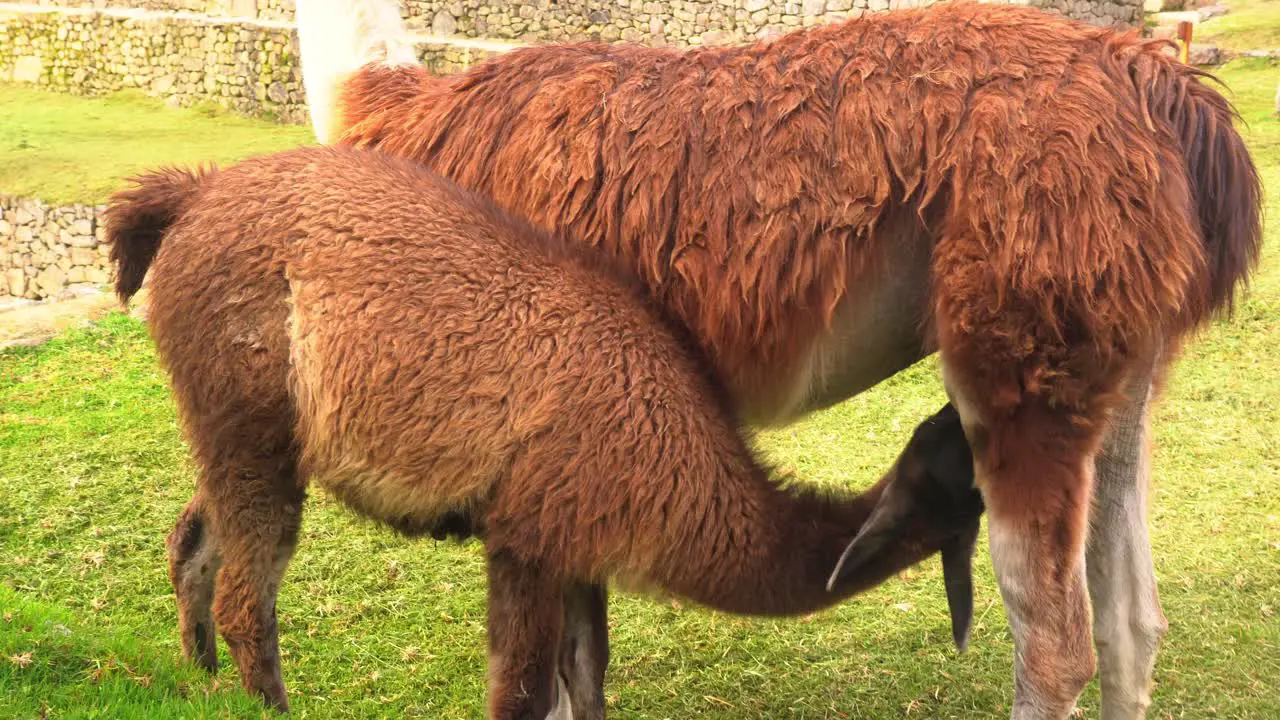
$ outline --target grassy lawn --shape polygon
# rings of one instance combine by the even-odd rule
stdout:
[[[1280,0],[1226,0],[1226,4],[1230,10],[1228,14],[1211,19],[1199,25],[1195,31],[1195,41],[1212,44],[1231,51],[1280,49]]]
[[[242,118],[214,108],[174,109],[159,100],[128,92],[100,98],[83,98],[12,85],[0,84],[0,190],[9,195],[37,197],[54,204],[100,202],[121,185],[121,179],[135,172],[164,164],[188,165],[211,161],[227,163],[252,155],[280,150],[313,141],[310,128]]]
[[[174,608],[164,564],[163,539],[194,485],[164,379],[142,325],[119,313],[41,346],[0,351],[0,718],[260,717],[263,713],[238,692],[233,669],[209,681],[179,663]],[[1151,522],[1164,606],[1172,625],[1157,672],[1154,718],[1280,718],[1280,456],[1280,231],[1271,226],[1262,270],[1233,320],[1215,325],[1185,352],[1157,417],[1156,481]],[[1010,636],[984,547],[979,553],[976,624],[970,653],[959,657],[952,651],[939,571],[933,562],[832,611],[789,621],[743,619],[635,596],[616,595],[610,604],[614,653],[606,693],[614,718],[983,718],[1007,715],[1012,688]],[[279,603],[284,669],[296,716],[306,718],[478,718],[483,710],[485,589],[480,546],[410,542],[355,518],[318,492],[309,504],[298,555],[286,578]],[[916,423],[944,402],[932,359],[864,395],[761,440],[770,457],[816,483],[863,487],[889,464]],[[1280,210],[1280,122],[1269,115],[1277,68],[1260,63],[1237,63],[1221,72],[1250,123],[1249,137],[1268,186],[1271,218]],[[1086,716],[1097,717],[1096,683],[1083,699]]]

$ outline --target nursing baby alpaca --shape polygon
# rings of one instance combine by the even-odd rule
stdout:
[[[942,549],[957,636],[962,643],[972,614],[968,565],[982,507],[959,418],[950,406],[921,425],[897,462],[875,487],[858,496],[838,497],[781,485],[744,442],[738,415],[695,347],[670,326],[640,291],[581,245],[566,245],[415,165],[373,153],[335,148],[309,148],[258,158],[216,172],[167,170],[143,176],[115,198],[107,219],[121,298],[133,296],[151,268],[149,326],[167,369],[200,474],[197,493],[170,537],[170,558],[185,653],[212,671],[216,667],[215,619],[248,688],[282,710],[288,706],[277,652],[276,593],[296,543],[306,485],[314,480],[354,510],[409,535],[478,534],[486,543],[489,583],[490,717],[603,716],[603,674],[608,659],[604,583],[656,589],[723,611],[760,615],[806,614],[864,590]]]

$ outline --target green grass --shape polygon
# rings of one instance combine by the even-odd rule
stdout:
[[[252,155],[280,150],[313,141],[308,126],[290,126],[238,117],[210,107],[185,109],[167,108],[162,101],[131,92],[99,98],[83,98],[12,85],[0,84],[0,190],[9,195],[37,197],[51,203],[99,203],[122,185],[122,177],[163,164],[191,165],[211,161],[227,163]]]
[[[1212,44],[1224,49],[1240,51],[1280,49],[1280,0],[1227,0],[1226,4],[1230,10],[1228,14],[1211,19],[1196,27],[1194,41]],[[1274,77],[1272,91],[1276,91]]]
[[[0,698],[0,716],[8,718],[46,714],[51,717],[115,718],[184,717],[255,717],[267,715],[257,702],[229,683],[210,683],[201,670],[150,651],[146,639],[126,632],[87,627],[78,623],[73,613],[34,601],[0,584],[0,688],[7,690]]]
[[[0,621],[0,717],[259,717],[260,711],[235,691],[235,671],[224,670],[215,686],[174,661],[179,654],[172,596],[165,573],[163,539],[194,483],[166,385],[142,325],[118,314],[45,345],[0,351],[0,612],[13,615]],[[1158,665],[1154,718],[1280,718],[1280,451],[1280,232],[1271,228],[1261,271],[1233,320],[1215,325],[1187,349],[1156,417],[1156,478],[1151,522],[1163,602],[1172,627]],[[933,562],[831,611],[788,621],[737,618],[635,596],[616,595],[610,605],[614,652],[606,693],[613,718],[986,718],[1006,715],[1012,689],[1010,636],[984,547],[977,560],[977,619],[971,651],[960,658],[951,649],[939,571]],[[299,552],[286,578],[279,604],[285,677],[298,718],[479,717],[484,698],[484,583],[480,547],[407,541],[352,517],[321,492],[310,500]],[[934,361],[926,361],[871,392],[761,439],[770,458],[816,483],[864,487],[891,462],[917,421],[944,402]],[[1249,138],[1265,177],[1271,217],[1280,209],[1280,123],[1268,111],[1275,66],[1237,62],[1221,71],[1250,124]],[[1088,717],[1098,714],[1096,683],[1082,699]]]

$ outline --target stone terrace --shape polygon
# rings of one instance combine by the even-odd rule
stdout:
[[[401,0],[401,12],[411,27],[437,35],[522,41],[571,40],[635,41],[653,45],[679,46],[733,42],[765,37],[795,28],[883,10],[929,4],[931,0],[613,0]],[[143,7],[154,10],[182,11],[266,20],[293,20],[294,0],[40,0],[39,5],[75,7]],[[1143,0],[1005,0],[1037,6],[1100,25],[1135,25],[1141,23]]]
[[[0,81],[26,82],[73,94],[96,95],[132,88],[183,106],[209,101],[247,115],[272,117],[287,122],[305,122],[306,116],[295,31],[292,22],[130,9],[84,9],[46,8],[0,3]],[[418,44],[419,58],[436,72],[455,72],[478,60],[509,49],[513,45],[471,40],[424,37]]]

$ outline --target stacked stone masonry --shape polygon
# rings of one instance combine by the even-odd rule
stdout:
[[[437,35],[510,40],[525,42],[575,40],[634,41],[648,44],[681,46],[738,42],[777,34],[795,28],[888,9],[931,4],[931,0],[429,0],[401,0],[401,12],[412,28]],[[40,4],[85,7],[142,7],[271,20],[293,20],[294,0],[40,0]],[[991,0],[1028,4],[1101,25],[1135,26],[1141,22],[1144,0]]]
[[[0,15],[0,80],[33,82],[61,92],[96,95],[133,87],[181,106],[210,101],[246,114],[275,116],[287,121],[305,121],[305,109],[293,30],[289,25],[254,24],[202,17],[167,16],[147,18],[101,12],[40,12]]]
[[[656,46],[719,45],[769,37],[799,28],[885,10],[928,5],[932,0],[562,0],[409,0],[401,6],[409,25],[437,34],[492,38],[527,42],[575,40],[631,41]],[[1142,20],[1142,0],[1002,0],[1011,3],[1028,4],[1101,25],[1135,26]]]
[[[187,12],[214,16],[274,20],[293,20],[295,0],[27,0],[28,3],[42,7],[57,8],[108,9],[138,9],[165,12]]]
[[[109,246],[103,242],[102,227],[99,222],[102,206],[78,205],[51,207],[38,200],[14,198],[0,195],[0,274],[0,296],[8,295],[36,299],[54,296],[69,285],[88,283],[97,285],[108,282],[110,275],[108,267]]]
[[[65,93],[96,95],[124,89],[137,89],[180,106],[209,102],[249,115],[273,117],[286,122],[306,122],[306,110],[299,66],[296,33],[288,22],[170,14],[143,17],[126,11],[67,10],[63,11],[6,12],[0,7],[0,81],[32,82]],[[420,43],[419,56],[436,72],[454,72],[490,54],[485,50],[455,43]]]

